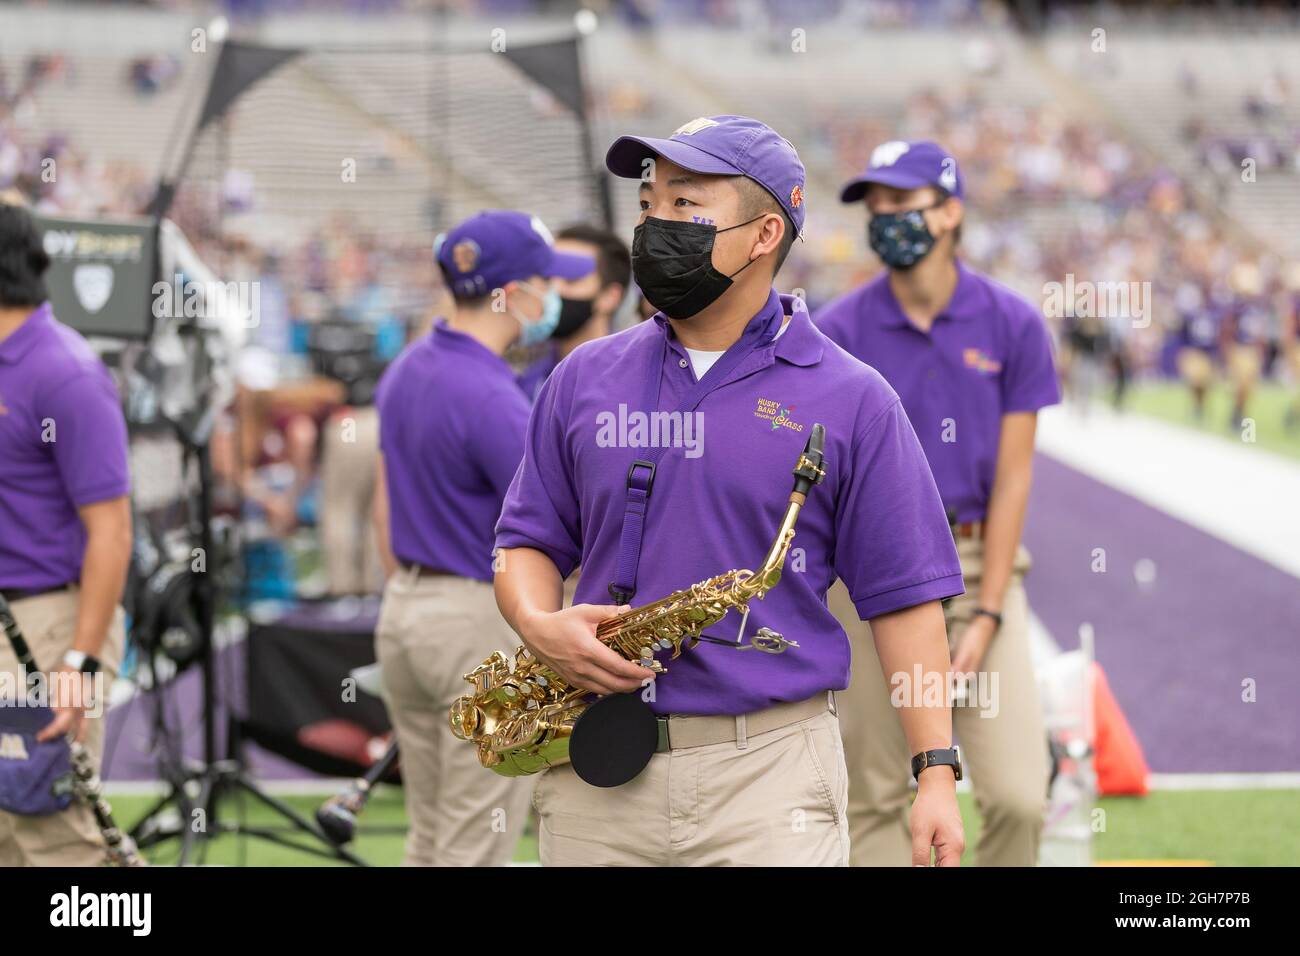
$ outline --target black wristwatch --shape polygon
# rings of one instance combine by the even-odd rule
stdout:
[[[973,612],[973,616],[986,616],[992,619],[995,624],[995,630],[1000,628],[1002,624],[1002,614],[982,607],[977,607]]]
[[[939,765],[945,765],[953,767],[955,779],[960,781],[963,775],[959,749],[956,745],[950,748],[929,750],[912,757],[911,767],[914,778],[918,780],[921,772],[928,767]]]

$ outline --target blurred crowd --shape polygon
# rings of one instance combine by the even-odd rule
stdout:
[[[830,112],[814,119],[808,134],[816,154],[825,156],[837,182],[846,180],[861,169],[874,146],[890,139],[934,139],[959,158],[966,181],[968,213],[962,239],[964,257],[1042,305],[1062,349],[1066,374],[1073,354],[1100,355],[1115,369],[1120,390],[1135,373],[1186,374],[1178,355],[1191,347],[1227,368],[1229,355],[1242,345],[1258,352],[1258,375],[1281,370],[1278,359],[1295,336],[1296,311],[1300,306],[1300,264],[1236,234],[1196,204],[1187,183],[1173,170],[1140,151],[1113,130],[1074,119],[1055,106],[1024,107],[985,101],[974,91],[948,96],[925,90],[908,99],[897,122],[843,120]],[[1071,276],[1074,284],[1122,283],[1132,292],[1126,313],[1107,315],[1076,315],[1049,308],[1049,290]],[[842,253],[849,262],[863,262],[861,236],[851,236]],[[856,282],[875,267],[864,262]]]
[[[78,81],[75,59],[62,54],[40,54],[21,61],[0,61],[0,189],[16,188],[41,212],[75,215],[134,215],[145,207],[155,187],[136,164],[107,162],[66,132],[55,130],[40,114],[38,93],[49,86],[74,86]],[[132,67],[126,67],[122,79],[124,90],[133,85]]]
[[[969,208],[960,244],[966,259],[1042,305],[1057,340],[1067,389],[1085,397],[1109,382],[1117,404],[1135,376],[1182,376],[1200,405],[1210,381],[1223,376],[1243,396],[1261,375],[1300,380],[1295,345],[1300,304],[1300,262],[1287,259],[1200,208],[1183,178],[1113,129],[1081,120],[1055,105],[1023,106],[985,99],[974,86],[965,90],[918,90],[890,118],[850,119],[832,102],[811,102],[803,116],[771,118],[798,146],[815,179],[841,183],[862,169],[875,146],[892,139],[935,139],[960,159]],[[261,288],[261,318],[239,363],[240,395],[223,425],[224,456],[216,456],[237,502],[272,539],[286,539],[311,522],[324,431],[368,402],[365,380],[442,310],[445,295],[425,244],[400,235],[367,232],[341,214],[290,244],[269,245],[223,222],[223,213],[256,213],[260,197],[250,172],[231,169],[223,182],[180,192],[170,212],[202,259],[227,280],[256,280]],[[78,81],[75,59],[54,54],[0,62],[0,190],[15,186],[42,212],[80,216],[141,214],[157,186],[132,162],[110,162],[39,116],[41,89]],[[1297,169],[1300,133],[1286,123],[1293,93],[1281,76],[1246,96],[1241,111],[1253,123],[1224,130],[1207,118],[1181,131],[1210,175],[1233,169],[1244,154],[1279,168]],[[813,309],[876,271],[864,240],[865,215],[858,209],[824,210],[829,227],[793,255],[781,278],[787,288],[804,289]],[[1134,290],[1124,313],[1095,315],[1050,309],[1048,289],[1068,279],[1077,283],[1122,284]],[[724,0],[625,0],[602,7],[621,16],[700,17],[723,22],[738,11],[767,8]],[[328,326],[360,328],[374,368],[348,377],[322,365],[316,331]],[[168,56],[139,56],[122,64],[123,95],[152,96],[178,81],[179,63]],[[641,84],[617,84],[599,92],[600,107],[623,118],[660,110]],[[973,4],[880,4],[870,5],[877,15],[907,19],[976,9]],[[466,4],[478,11],[545,5],[487,1]],[[1199,80],[1190,72],[1172,79],[1193,94]],[[229,3],[245,12],[293,4]],[[837,3],[812,4],[832,15]]]

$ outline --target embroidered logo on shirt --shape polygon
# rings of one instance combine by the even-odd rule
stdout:
[[[1002,370],[1002,363],[988,355],[979,348],[965,348],[963,352],[963,359],[966,366],[986,375],[996,374]]]
[[[754,416],[770,422],[772,432],[784,427],[801,433],[804,429],[804,425],[793,420],[791,416],[795,410],[795,406],[785,406],[778,401],[758,398]]]

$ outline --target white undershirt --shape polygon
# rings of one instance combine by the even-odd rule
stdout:
[[[726,351],[710,351],[685,348],[691,363],[697,381],[701,380],[709,370]],[[779,338],[784,333],[790,322],[790,317],[786,317],[775,338]]]

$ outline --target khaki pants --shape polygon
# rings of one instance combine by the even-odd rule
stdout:
[[[1259,346],[1235,343],[1228,348],[1226,363],[1229,377],[1235,389],[1241,390],[1253,388],[1259,378],[1262,366],[1262,355]]]
[[[43,817],[18,816],[0,811],[0,866],[100,866],[105,860],[105,845],[90,807],[76,799],[66,811]],[[10,607],[39,667],[45,674],[57,669],[65,652],[72,647],[80,592],[75,589],[13,601]],[[108,694],[121,662],[125,640],[124,611],[118,607],[99,655],[104,673],[102,706],[106,706]],[[87,717],[84,745],[98,766],[102,755],[105,716]],[[7,639],[0,634],[0,671],[12,675],[18,686],[22,686],[22,670]]]
[[[991,679],[996,674],[996,707],[958,706],[953,709],[954,730],[983,823],[975,850],[975,863],[982,866],[1035,865],[1046,806],[1049,761],[1028,638],[1028,604],[1022,581],[1030,565],[1028,551],[1020,547],[1004,600],[1002,627],[991,642],[979,669]],[[849,634],[853,648],[850,690],[837,695],[849,771],[849,814],[853,866],[911,865],[909,749],[878,658],[869,625],[859,620],[844,585],[838,581],[828,594],[828,605]],[[982,541],[960,538],[957,544],[967,593],[951,601],[947,611],[950,650],[955,647],[976,606],[982,571]]]
[[[1190,387],[1201,388],[1207,387],[1211,383],[1214,373],[1213,362],[1209,355],[1200,349],[1186,347],[1179,350],[1176,356],[1176,364],[1180,375]]]
[[[352,408],[348,415],[333,416],[322,429],[322,446],[319,527],[329,593],[334,596],[375,593],[381,588],[383,579],[371,516],[379,442],[378,413],[373,407]]]
[[[585,784],[568,764],[542,772],[534,791],[534,806],[540,818],[539,849],[543,866],[695,866],[728,865],[783,866],[844,866],[848,865],[847,781],[837,716],[831,710],[746,739],[657,753],[638,777],[620,787],[604,789]]]
[[[453,737],[448,716],[452,702],[472,689],[462,678],[496,650],[512,655],[518,640],[497,611],[491,584],[453,576],[415,578],[408,570],[398,569],[386,585],[376,636],[377,655],[382,667],[384,696],[400,747],[400,765],[410,826],[404,863],[409,866],[463,866],[502,865],[509,862],[527,819],[532,778],[506,778],[480,766],[473,744]]]

